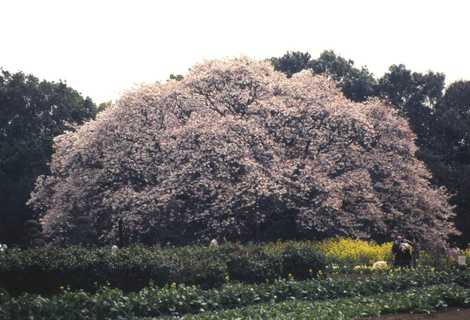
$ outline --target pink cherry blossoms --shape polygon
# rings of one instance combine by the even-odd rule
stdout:
[[[76,222],[86,216],[97,243],[115,243],[119,241],[153,243],[189,243],[213,239],[242,240],[268,240],[284,238],[320,238],[339,235],[387,240],[394,232],[416,238],[428,244],[442,244],[455,230],[451,221],[453,214],[445,190],[432,186],[429,181],[430,173],[415,156],[414,135],[405,120],[397,115],[390,106],[377,99],[357,104],[345,98],[328,79],[303,72],[288,78],[272,69],[268,63],[242,59],[212,61],[195,66],[182,80],[143,86],[124,95],[116,104],[99,114],[97,119],[55,139],[55,151],[50,166],[51,174],[38,179],[30,204],[40,212],[45,234],[56,243],[72,243],[71,235],[84,225]]]

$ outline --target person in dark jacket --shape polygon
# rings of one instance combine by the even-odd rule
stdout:
[[[399,235],[394,241],[392,247],[393,262],[393,266],[398,267],[410,267],[414,264],[413,253],[413,247],[412,242]]]

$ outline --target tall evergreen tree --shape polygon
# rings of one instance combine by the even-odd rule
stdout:
[[[71,129],[71,123],[79,124],[94,117],[96,111],[96,107],[90,98],[84,98],[77,92],[62,82],[55,82],[41,81],[34,76],[21,73],[12,73],[2,70],[0,74],[0,218],[0,242],[15,243],[21,243],[25,232],[25,222],[34,218],[33,213],[26,203],[33,188],[37,176],[48,172],[48,164],[52,151],[53,138],[67,129]]]
[[[433,171],[434,177],[437,182],[445,185],[453,193],[452,202],[456,207],[457,216],[456,225],[463,232],[462,236],[459,240],[464,244],[470,242],[470,81],[457,81],[450,85],[447,89],[441,101],[437,104],[430,133],[430,144],[428,157],[432,161],[427,161]]]

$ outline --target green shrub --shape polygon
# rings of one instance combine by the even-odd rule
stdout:
[[[228,273],[231,279],[251,283],[257,283],[266,280],[273,280],[282,276],[282,258],[278,255],[270,255],[263,252],[257,252],[253,253],[247,253],[235,254],[231,256],[228,262]]]
[[[162,249],[153,247],[136,246],[120,249],[113,255],[110,247],[89,249],[81,247],[31,249],[22,251],[18,250],[10,250],[0,257],[0,286],[15,294],[23,292],[42,293],[58,293],[60,286],[92,291],[105,284],[127,291],[136,291],[152,283],[158,286],[173,283],[202,286],[206,288],[218,287],[224,283],[226,277],[242,282],[257,283],[288,276],[282,269],[285,264],[292,274],[307,275],[311,269],[319,270],[325,268],[321,255],[310,249],[303,249],[297,258],[297,266],[293,269],[292,262],[284,263],[283,259],[292,256],[292,252],[265,253],[262,246],[244,246],[226,245],[218,248],[195,246]]]
[[[184,316],[184,320],[220,320],[268,319],[285,320],[307,319],[324,320],[347,320],[358,319],[370,316],[379,316],[384,314],[410,312],[419,313],[428,313],[439,310],[443,310],[449,307],[470,307],[470,290],[451,284],[420,288],[414,288],[404,292],[391,292],[374,296],[339,299],[317,302],[308,302],[295,300],[272,304],[264,304],[229,310],[216,311],[195,315]],[[174,317],[166,319],[180,319],[180,317]]]
[[[217,255],[203,254],[198,256],[199,250],[195,250],[191,253],[175,250],[165,250],[136,246],[117,250],[117,254],[113,255],[110,248],[88,249],[79,247],[33,249],[21,251],[17,250],[10,250],[0,258],[0,285],[13,293],[19,293],[23,291],[41,293],[55,293],[62,287],[68,286],[75,289],[94,290],[101,285],[108,283],[112,286],[128,291],[135,291],[147,286],[150,282],[160,286],[173,282],[191,284],[207,284],[214,286],[222,284],[226,270],[226,265],[223,259]]]
[[[283,252],[282,259],[283,272],[291,275],[297,279],[307,279],[313,275],[317,275],[319,272],[324,270],[326,265],[325,258],[322,254],[309,248],[302,248],[298,249],[289,247]]]
[[[373,274],[366,278],[314,279],[303,281],[297,281],[282,279],[269,284],[265,283],[256,285],[236,283],[227,285],[216,289],[204,290],[195,286],[173,285],[162,288],[152,287],[147,287],[137,292],[125,294],[122,290],[104,287],[93,293],[67,290],[61,294],[48,297],[29,294],[24,294],[19,297],[4,297],[0,309],[6,319],[98,319],[111,319],[139,317],[154,317],[166,315],[181,315],[189,313],[199,313],[212,310],[230,309],[262,303],[278,303],[284,301],[300,300],[307,301],[334,299],[342,297],[363,296],[369,296],[388,292],[399,291],[439,284],[451,284],[464,273],[470,270],[437,271],[430,269],[415,270],[392,271],[379,274]]]
[[[135,246],[120,249],[113,256],[110,247],[98,248],[86,248],[74,246],[65,248],[43,248],[24,250],[10,249],[0,256],[0,286],[15,294],[23,292],[42,293],[58,293],[60,287],[68,286],[73,289],[95,290],[102,285],[107,284],[125,291],[135,291],[145,287],[152,283],[157,286],[174,283],[203,286],[207,288],[217,287],[225,283],[227,279],[250,283],[258,283],[286,277],[290,274],[296,279],[306,279],[325,269],[327,273],[377,273],[370,270],[352,270],[353,266],[380,257],[387,252],[386,245],[380,246],[371,243],[365,257],[360,255],[361,248],[367,248],[367,242],[347,239],[317,242],[309,241],[289,241],[261,244],[247,244],[243,245],[227,244],[214,248],[198,245],[166,248]],[[423,254],[423,260],[430,255]],[[352,250],[349,254],[342,251]]]

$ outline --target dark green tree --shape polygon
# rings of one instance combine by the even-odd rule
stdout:
[[[288,52],[280,58],[270,58],[275,69],[284,73],[289,77],[296,73],[306,69],[318,74],[326,74],[335,80],[338,84],[338,86],[347,97],[354,101],[363,101],[375,94],[376,80],[366,67],[356,68],[352,60],[347,60],[342,57],[337,55],[333,51],[329,50],[323,52],[318,59],[311,59],[310,53],[294,52]]]
[[[181,74],[170,74],[169,79],[169,80],[173,80],[180,81],[184,78]]]
[[[309,65],[313,72],[320,74],[325,73],[331,76],[342,90],[346,97],[354,101],[364,101],[369,97],[375,95],[375,91],[376,81],[372,73],[370,73],[366,67],[362,67],[359,69],[354,66],[354,61],[349,59],[349,60],[337,55],[332,50],[327,50],[322,53],[319,58],[311,61]]]
[[[456,206],[457,217],[456,224],[463,234],[459,241],[463,244],[470,242],[470,81],[458,81],[453,83],[449,86],[440,102],[436,105],[430,139],[430,146],[428,156],[433,161],[428,161],[437,183],[444,184],[454,195],[451,202]]]
[[[412,127],[418,138],[417,142],[420,147],[429,147],[429,140],[432,135],[430,126],[433,121],[433,109],[442,97],[445,85],[445,75],[441,73],[435,73],[430,71],[426,73],[420,73],[414,72],[401,65],[392,65],[387,72],[379,79],[377,89],[377,95],[390,101],[400,112],[404,116],[408,119]]]
[[[22,243],[25,231],[25,221],[35,218],[33,212],[26,204],[37,176],[48,172],[47,164],[52,153],[52,146],[53,138],[67,129],[71,129],[70,123],[79,124],[86,120],[94,117],[96,113],[96,107],[90,98],[84,98],[77,92],[62,82],[55,82],[41,81],[34,76],[21,73],[10,73],[1,69],[0,74],[0,217],[0,242],[15,243]]]
[[[112,101],[105,101],[107,102],[103,102],[98,105],[96,113],[99,113],[112,106]]]
[[[275,57],[271,58],[271,62],[273,65],[275,70],[285,73],[289,77],[296,73],[306,69],[310,68],[311,59],[311,55],[309,53],[305,53],[297,51],[289,52],[289,51],[280,58]]]

